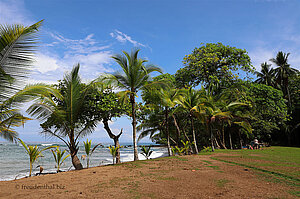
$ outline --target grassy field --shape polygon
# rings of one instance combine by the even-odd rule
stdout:
[[[212,159],[220,161],[231,164],[242,166],[251,169],[256,172],[257,176],[264,181],[271,182],[279,183],[283,183],[287,185],[291,188],[291,193],[297,196],[300,196],[300,148],[284,147],[268,147],[261,150],[216,150],[216,155],[210,158]],[[199,154],[211,154],[208,152],[204,153]],[[228,153],[228,156],[224,155]]]

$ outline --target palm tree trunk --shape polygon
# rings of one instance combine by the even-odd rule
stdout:
[[[292,112],[291,103],[291,99],[289,89],[287,86],[287,93],[288,99],[289,111],[287,112],[291,113]]]
[[[191,121],[192,131],[194,146],[194,154],[198,154],[199,153],[198,150],[197,146],[195,133],[194,128],[194,122],[192,116],[191,117]]]
[[[30,161],[30,168],[29,177],[31,177],[32,171],[32,163]]]
[[[229,137],[230,147],[232,151],[233,149],[232,142],[231,133],[229,129]]]
[[[214,153],[215,150],[213,140],[214,142],[214,138],[212,129],[210,124],[208,124],[209,126],[209,128],[211,136],[211,144],[212,150]]]
[[[172,156],[172,153],[170,143],[170,135],[168,121],[168,116],[169,118],[168,113],[168,107],[165,107],[165,114],[166,126],[167,140],[168,155],[171,156]]]
[[[136,135],[136,112],[135,105],[136,107],[134,94],[130,94],[130,100],[132,107],[132,119],[133,135],[133,139],[134,155],[134,161],[138,160],[138,152],[137,148]]]
[[[180,129],[177,123],[175,116],[172,114],[172,115],[174,122],[175,125],[177,130],[177,145],[179,148],[180,140],[179,141],[180,138],[180,133],[181,135],[180,130]]]
[[[224,124],[222,121],[222,144],[225,150],[226,149],[227,149],[225,141],[225,133]]]
[[[71,154],[72,161],[73,167],[74,165],[75,170],[79,170],[83,169],[83,167],[79,159],[76,154],[74,155]]]
[[[74,139],[74,130],[71,130],[69,137],[70,141],[69,149],[70,151],[72,161],[73,167],[74,165],[75,170],[79,170],[83,169],[83,167],[78,157],[77,156],[78,148],[76,146]]]

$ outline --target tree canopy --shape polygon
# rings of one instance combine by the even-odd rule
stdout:
[[[179,87],[190,86],[196,86],[200,84],[200,83],[206,86],[213,84],[219,84],[221,81],[226,82],[232,82],[240,77],[239,72],[242,71],[246,72],[246,74],[255,72],[251,62],[249,55],[248,57],[247,51],[234,47],[226,46],[221,43],[207,43],[208,44],[203,44],[199,48],[195,48],[191,54],[185,56],[183,61],[184,67],[178,70],[175,75],[176,81]]]

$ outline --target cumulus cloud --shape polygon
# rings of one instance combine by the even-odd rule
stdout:
[[[50,71],[54,71],[59,67],[57,62],[59,61],[55,58],[44,54],[38,53],[36,55],[36,61],[34,65],[34,70],[36,70],[40,72],[41,73],[46,73]]]

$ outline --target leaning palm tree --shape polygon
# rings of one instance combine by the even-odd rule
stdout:
[[[1,137],[10,141],[17,141],[16,139],[18,135],[16,131],[13,130],[13,127],[17,127],[23,125],[25,121],[29,119],[29,118],[22,116],[17,108],[16,104],[11,104],[15,101],[10,98],[18,92],[22,87],[22,83],[26,76],[33,62],[33,54],[36,48],[36,43],[37,39],[36,34],[38,30],[42,23],[41,21],[25,28],[23,25],[14,25],[8,26],[0,25],[0,137]]]
[[[143,98],[148,106],[149,107],[153,109],[159,109],[163,110],[162,112],[164,115],[164,129],[166,133],[167,138],[167,142],[168,154],[170,157],[172,154],[172,152],[170,144],[170,140],[169,121],[169,116],[173,114],[173,112],[171,112],[171,108],[175,107],[177,105],[176,101],[178,98],[179,94],[179,90],[174,88],[171,84],[167,86],[169,87],[163,87],[149,88],[144,90],[143,94]],[[146,128],[145,129],[146,125],[141,125],[140,129],[146,130],[150,130]],[[143,136],[147,135],[144,132]]]
[[[90,89],[94,88],[92,83],[84,87],[79,76],[79,64],[77,64],[70,73],[66,74],[59,86],[61,97],[55,96],[50,96],[37,99],[38,101],[29,107],[27,111],[30,115],[35,116],[39,119],[46,121],[41,125],[43,129],[42,134],[56,137],[65,143],[69,150],[74,168],[78,170],[83,168],[81,163],[77,155],[78,150],[79,138],[93,132],[97,123],[97,119],[89,117],[89,107],[86,99]]]
[[[283,92],[287,97],[288,99],[288,103],[290,110],[291,108],[291,102],[289,88],[289,77],[296,74],[297,72],[297,70],[293,68],[291,68],[289,63],[288,62],[288,58],[290,54],[291,53],[284,53],[281,51],[279,51],[276,56],[276,58],[273,58],[269,60],[274,63],[279,67],[275,69],[275,73],[278,84],[280,85]]]
[[[265,62],[261,64],[261,72],[256,71],[255,74],[256,74],[258,78],[255,82],[268,85],[269,86],[276,86],[275,83],[275,72],[273,68],[270,68],[271,64],[267,64],[267,62]]]
[[[134,158],[134,160],[138,160],[138,154],[136,136],[136,127],[137,123],[136,118],[136,103],[135,98],[138,91],[155,84],[156,83],[149,83],[151,78],[149,74],[156,71],[162,73],[162,71],[160,68],[150,64],[145,66],[147,60],[140,58],[138,58],[138,54],[139,50],[133,50],[130,54],[124,51],[123,50],[124,55],[116,55],[112,57],[122,68],[122,72],[118,72],[113,74],[106,74],[101,77],[102,81],[107,81],[114,85],[120,89],[126,90],[120,94],[124,96],[128,96],[129,94],[129,99],[131,106],[132,127],[133,131]]]
[[[202,95],[200,91],[195,90],[191,88],[187,89],[182,89],[182,90],[178,99],[176,100],[180,106],[177,107],[176,111],[181,111],[186,112],[188,113],[188,117],[191,122],[191,126],[193,139],[194,149],[194,153],[196,154],[198,153],[198,149],[196,139],[195,129],[194,125],[194,121],[196,117],[195,113],[195,109],[202,101]]]

